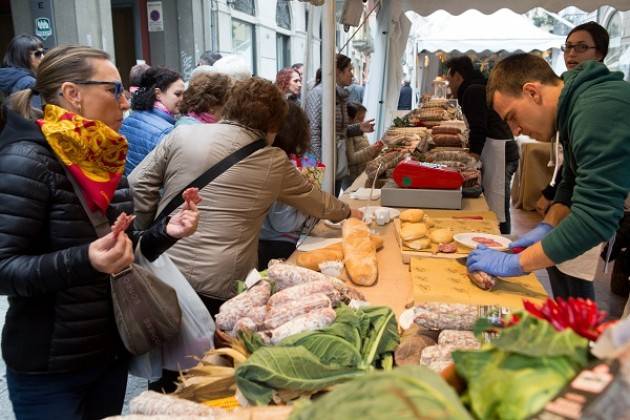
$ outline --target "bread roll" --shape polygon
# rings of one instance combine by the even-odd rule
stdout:
[[[406,223],[402,225],[401,232],[401,237],[403,241],[410,241],[421,238],[426,236],[427,230],[427,226],[423,223]]]
[[[296,259],[296,265],[307,268],[315,271],[319,271],[319,264],[326,261],[343,261],[344,254],[343,253],[342,243],[336,243],[317,250],[305,252],[298,252]],[[383,239],[377,235],[370,235],[370,239],[375,249],[377,250],[383,248]]]
[[[409,248],[416,250],[421,250],[429,248],[431,245],[431,240],[428,238],[420,238],[422,239],[418,239],[404,242],[404,245]]]
[[[448,243],[453,241],[453,230],[446,228],[440,229],[435,229],[431,231],[429,236],[432,242],[439,244],[444,243]]]
[[[401,212],[399,217],[402,222],[407,222],[416,223],[421,222],[424,216],[424,211],[420,209],[409,209]]]
[[[368,226],[360,220],[353,218],[349,218],[344,223],[342,229],[343,240],[342,244],[344,256],[344,263],[348,274],[352,282],[358,285],[365,286],[371,286],[376,282],[378,275],[378,269],[376,257],[376,251],[373,243],[370,238],[370,234]]]

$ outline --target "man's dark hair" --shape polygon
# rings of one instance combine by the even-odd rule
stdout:
[[[472,77],[474,73],[474,69],[472,61],[468,56],[462,55],[464,56],[459,56],[450,58],[445,64],[448,69],[450,74],[454,74],[456,72],[460,74],[464,80],[468,80]]]
[[[345,55],[343,54],[337,54],[336,59],[336,66],[337,70],[342,71],[346,69],[347,67],[351,66],[351,59]]]
[[[208,50],[201,55],[199,61],[199,65],[208,65],[212,66],[217,61],[222,58],[222,54]]]
[[[585,31],[589,33],[593,39],[597,51],[601,53],[602,57],[601,62],[605,58],[608,52],[609,44],[609,35],[605,28],[595,22],[590,21],[577,26],[572,29],[567,36],[567,40],[575,31]]]

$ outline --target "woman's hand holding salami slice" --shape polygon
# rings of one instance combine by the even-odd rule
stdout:
[[[197,229],[199,217],[199,212],[197,206],[201,201],[198,190],[197,188],[188,188],[182,193],[185,203],[183,208],[177,214],[172,217],[166,227],[166,231],[168,235],[174,238],[179,239],[192,235]]]

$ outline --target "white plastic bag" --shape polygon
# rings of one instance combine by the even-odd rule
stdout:
[[[213,348],[213,338],[216,326],[212,318],[204,304],[187,280],[167,255],[163,254],[151,263],[140,252],[136,252],[136,262],[154,273],[157,277],[176,291],[182,315],[180,333],[172,340],[161,347],[143,355],[133,357],[130,364],[130,371],[132,375],[154,380],[160,379],[163,369],[177,371],[191,368],[198,363],[192,356],[202,357],[209,349]]]

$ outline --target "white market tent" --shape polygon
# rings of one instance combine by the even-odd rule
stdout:
[[[415,41],[418,51],[425,50],[431,52],[442,51],[447,52],[456,50],[462,52],[471,51],[528,51],[539,50],[543,51],[552,48],[559,48],[564,42],[564,36],[551,34],[535,26],[524,16],[507,9],[501,9],[496,12],[488,15],[482,13],[477,10],[469,10],[459,15],[454,16],[443,10],[436,11],[426,18],[414,13],[410,13],[406,16],[412,20],[412,26],[409,37]]]
[[[402,73],[401,59],[408,37],[411,23],[404,13],[413,11],[422,16],[428,16],[439,10],[444,10],[453,15],[459,15],[472,8],[486,14],[492,14],[500,9],[507,8],[518,13],[524,13],[536,7],[541,7],[552,12],[557,12],[570,6],[574,6],[585,11],[591,11],[606,5],[625,11],[630,9],[630,0],[471,0],[467,1],[457,0],[380,0],[381,7],[376,17],[377,25],[374,42],[375,51],[371,64],[370,80],[366,89],[364,103],[372,116],[377,118],[377,134],[381,134],[392,121],[397,102]],[[323,143],[322,155],[325,164],[330,168],[335,167],[334,118],[334,59],[335,9],[335,1],[329,0],[323,4],[323,43],[324,51],[322,59],[322,83],[324,88],[322,137]],[[333,191],[333,178],[330,171],[326,171],[323,187],[328,191]]]

